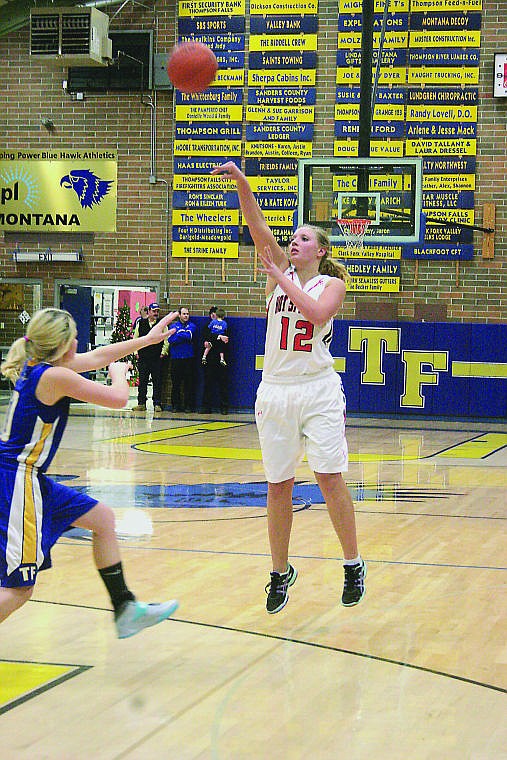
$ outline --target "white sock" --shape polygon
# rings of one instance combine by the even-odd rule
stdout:
[[[360,554],[358,554],[356,558],[350,559],[344,559],[343,561],[343,565],[355,565],[361,563],[362,559]]]

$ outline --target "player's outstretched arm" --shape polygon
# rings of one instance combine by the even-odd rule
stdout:
[[[67,397],[113,409],[121,409],[128,403],[130,390],[127,379],[127,373],[131,364],[119,362],[113,362],[109,367],[109,375],[111,379],[111,385],[107,385],[86,379],[74,371],[63,365],[56,365],[47,370],[41,377],[37,386],[36,396],[42,403],[51,406],[63,397]]]
[[[63,365],[76,372],[81,373],[102,368],[149,345],[159,343],[166,339],[169,333],[167,325],[179,317],[179,312],[175,311],[162,318],[150,331],[146,336],[131,339],[124,341],[103,346],[85,353],[77,354]]]
[[[271,248],[275,261],[280,268],[285,269],[288,265],[288,259],[286,254],[274,237],[257,202],[246,177],[234,162],[228,162],[215,168],[211,171],[211,175],[221,175],[235,180],[241,208],[245,220],[248,226],[256,247],[260,253],[267,245]]]

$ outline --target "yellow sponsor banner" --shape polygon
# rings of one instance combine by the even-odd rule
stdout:
[[[420,139],[416,140],[406,140],[406,156],[436,155],[476,155],[477,148],[475,139],[457,139],[437,140]]]
[[[477,122],[477,106],[462,106],[411,105],[407,105],[406,121],[436,122]]]
[[[318,13],[318,0],[251,0],[250,5],[250,15],[281,15],[285,14],[296,15],[310,15]]]
[[[197,242],[172,242],[172,257],[176,258],[238,258],[239,252],[239,244],[234,242],[212,242],[201,241]]]
[[[480,48],[480,31],[456,30],[440,30],[436,31],[420,30],[410,32],[409,41],[409,48],[438,48],[442,47],[449,48],[465,48],[469,47]]]
[[[470,11],[475,10],[477,11],[482,9],[482,0],[411,0],[411,11],[427,12],[428,11]]]
[[[243,109],[242,105],[213,104],[197,103],[187,105],[176,105],[175,114],[176,121],[185,121],[189,122],[196,121],[220,121],[241,122],[243,117]]]
[[[296,69],[292,70],[248,70],[248,86],[265,86],[278,87],[283,86],[287,87],[314,86],[316,82],[316,70],[312,69]]]
[[[241,156],[241,149],[242,145],[241,141],[220,141],[214,142],[210,140],[174,140],[173,151],[174,155],[193,156],[201,155],[234,156]]]
[[[0,160],[0,229],[6,231],[87,232],[116,231],[117,176],[117,151],[69,150],[48,151],[2,151],[1,155],[9,160]]]
[[[435,67],[423,67],[409,68],[408,73],[408,84],[435,85],[447,84],[452,85],[469,85],[478,84],[479,78],[479,67]]]
[[[252,122],[301,123],[314,123],[314,106],[299,106],[251,105],[246,107],[246,120]]]
[[[385,47],[392,49],[400,49],[407,48],[408,44],[408,31],[397,31],[395,32],[386,32],[385,39]],[[338,32],[338,49],[350,49],[361,48],[361,32]],[[380,41],[380,33],[376,32],[373,36],[373,41],[374,49],[378,50]]]
[[[241,16],[245,15],[246,10],[246,0],[179,0],[178,5],[178,13],[180,17],[220,16]]]
[[[172,224],[176,226],[181,225],[216,225],[220,226],[227,225],[232,225],[237,226],[239,223],[239,209],[192,209],[178,210],[174,209],[172,213]]]
[[[298,192],[298,176],[257,176],[255,177],[246,177],[253,192]]]
[[[339,0],[338,7],[341,14],[362,14],[363,6],[362,0]],[[389,7],[389,13],[407,12],[409,9],[409,0],[390,0]],[[383,13],[385,6],[385,0],[374,0],[374,13]]]
[[[423,208],[423,212],[434,218],[436,218],[448,221],[474,225],[475,214],[473,209],[460,209],[450,208],[442,209],[428,208],[430,209]]]
[[[347,283],[347,290],[351,292],[399,292],[400,282],[400,278],[394,277],[356,277]]]
[[[409,174],[405,175],[395,174],[397,175],[383,174],[371,175],[368,178],[368,190],[373,192],[384,191],[402,191],[411,189],[411,178]],[[343,192],[348,190],[353,191],[357,191],[357,176],[353,175],[333,175],[332,182],[333,190]]]
[[[370,140],[370,156],[397,157],[403,157],[404,153],[404,142],[401,140],[394,140],[385,139],[381,140]],[[334,140],[334,156],[358,156],[358,140]]]
[[[405,117],[405,106],[396,104],[376,104],[373,119],[381,121],[389,120],[402,121]],[[335,121],[357,121],[359,118],[359,103],[353,104],[335,104]]]
[[[379,84],[405,84],[407,77],[407,71],[406,67],[391,67],[387,68],[381,68],[379,78]],[[360,84],[360,67],[338,67],[336,71],[336,84]]]
[[[422,187],[423,191],[448,190],[453,190],[457,191],[464,190],[475,190],[475,174],[457,174],[423,175]]]
[[[212,190],[213,191],[235,191],[236,187],[236,183],[232,180],[223,176],[213,176],[209,174],[201,175],[174,175],[173,180],[173,190],[190,191]]]
[[[245,79],[245,73],[243,69],[219,69],[216,74],[214,79],[210,86],[211,87],[243,86]]]
[[[312,156],[312,141],[296,141],[285,143],[272,142],[245,142],[244,157],[283,157],[308,158]]]
[[[359,259],[363,258],[368,259],[374,258],[386,260],[394,260],[401,259],[402,250],[401,246],[384,246],[380,245],[370,246],[365,245],[362,252],[355,251],[349,252],[348,248],[344,245],[333,245],[331,249],[331,257],[335,259],[341,260],[349,258]]]
[[[271,211],[263,209],[263,215],[268,225],[268,226],[279,227],[285,226],[286,227],[291,227],[293,226],[295,210],[284,211],[274,210]],[[242,216],[242,223],[246,225],[246,222]]]
[[[252,52],[280,50],[317,51],[317,34],[300,34],[278,35],[268,34],[266,35],[251,35],[249,39],[249,50]]]

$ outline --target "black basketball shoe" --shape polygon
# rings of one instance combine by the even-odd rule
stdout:
[[[367,567],[365,562],[361,558],[361,562],[353,565],[343,565],[345,574],[344,587],[342,597],[342,605],[347,606],[353,606],[359,603],[365,594],[365,580],[367,572]]]
[[[282,574],[275,572],[270,572],[270,582],[266,585],[265,590],[268,594],[266,604],[267,613],[274,614],[281,610],[288,603],[288,587],[294,584],[298,575],[297,571],[290,563],[286,572]]]

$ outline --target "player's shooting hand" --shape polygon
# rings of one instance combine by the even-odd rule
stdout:
[[[218,165],[213,168],[210,173],[212,175],[220,175],[231,178],[236,179],[239,177],[243,176],[242,172],[234,162],[230,161],[220,165]]]
[[[119,361],[117,362],[112,362],[108,368],[108,372],[110,377],[113,382],[119,380],[128,379],[132,366],[130,362],[123,362]]]
[[[180,316],[178,311],[174,311],[165,316],[156,324],[153,327],[150,331],[147,336],[151,344],[159,343],[175,332],[174,327],[171,331],[167,326],[169,324]]]
[[[270,246],[266,246],[263,251],[261,251],[259,255],[262,265],[264,273],[271,277],[278,282],[284,275],[280,268],[275,264],[272,252]]]

